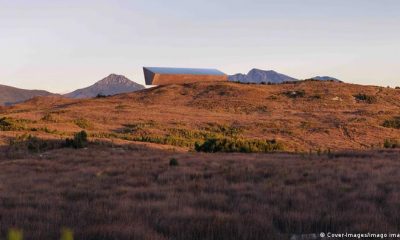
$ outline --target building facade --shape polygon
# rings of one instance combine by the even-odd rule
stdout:
[[[187,68],[172,68],[150,67],[143,67],[146,85],[159,85],[176,84],[198,82],[223,81],[228,81],[228,76],[224,73],[216,69],[209,69]]]

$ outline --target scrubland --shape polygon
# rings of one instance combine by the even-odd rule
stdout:
[[[399,211],[400,207],[400,149],[400,91],[395,89],[330,82],[305,81],[297,83],[274,85],[252,85],[233,83],[199,83],[163,86],[128,94],[84,100],[74,100],[55,97],[41,97],[10,107],[0,108],[0,239],[4,238],[10,229],[21,229],[25,239],[59,239],[61,229],[70,229],[76,239],[285,239],[304,234],[326,232],[396,232],[400,227]]]

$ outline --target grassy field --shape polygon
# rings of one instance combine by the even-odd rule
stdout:
[[[0,162],[0,236],[5,236],[10,228],[22,229],[25,239],[58,239],[63,228],[71,228],[76,239],[276,239],[288,239],[295,234],[330,232],[386,232],[398,230],[400,226],[399,209],[400,188],[398,184],[400,177],[400,150],[353,152],[341,152],[326,154],[295,154],[191,153],[174,149],[167,150],[141,144],[118,145],[107,143],[92,143],[85,149],[60,148],[40,153],[19,152],[13,158],[9,149],[3,149]]]

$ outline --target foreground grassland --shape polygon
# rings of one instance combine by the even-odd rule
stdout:
[[[9,157],[12,150],[5,148],[0,155],[0,237],[5,236],[10,228],[22,229],[25,239],[59,239],[61,229],[70,229],[76,239],[182,239],[288,239],[295,234],[326,232],[395,232],[400,228],[399,210],[400,188],[398,183],[400,179],[400,151],[394,150],[359,152],[341,152],[325,154],[297,154],[191,153],[174,150],[164,150],[142,145],[119,145],[91,143],[85,149],[63,148],[37,153],[19,151],[14,157]]]

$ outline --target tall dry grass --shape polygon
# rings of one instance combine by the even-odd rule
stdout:
[[[63,228],[72,229],[75,239],[262,239],[288,239],[294,234],[302,234],[324,232],[392,232],[399,229],[400,221],[398,214],[400,202],[399,171],[400,157],[399,150],[364,152],[347,152],[324,154],[249,154],[233,153],[227,154],[185,153],[160,150],[139,146],[99,146],[91,144],[87,149],[58,149],[35,154],[30,153],[17,159],[10,159],[3,156],[0,161],[0,236],[5,236],[10,228],[22,229],[25,239],[58,239]],[[173,158],[180,164],[169,164]]]

